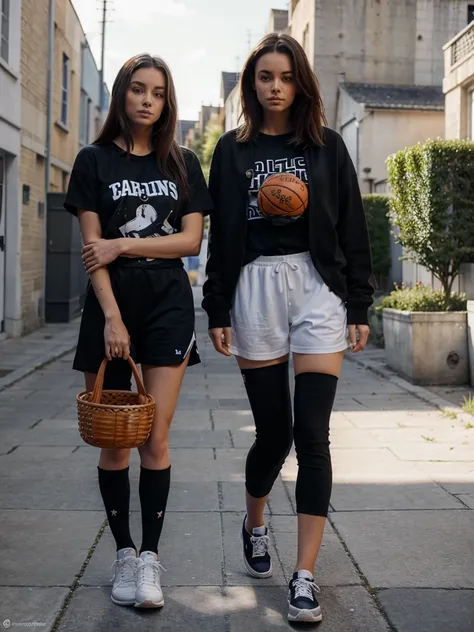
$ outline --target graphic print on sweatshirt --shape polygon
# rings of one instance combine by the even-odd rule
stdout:
[[[178,232],[178,190],[175,183],[167,180],[157,180],[150,182],[140,182],[125,180],[108,185],[112,198],[112,202],[118,204],[115,211],[109,222],[108,230],[113,236],[129,238],[143,238],[167,236]],[[154,261],[151,257],[145,261]]]
[[[109,229],[121,237],[140,238],[166,236],[178,232],[177,219],[178,193],[176,184],[167,180],[142,183],[126,180],[113,183],[109,186],[113,201],[119,203],[109,225]]]
[[[307,184],[308,182],[306,166],[303,155],[296,157],[288,157],[277,159],[267,159],[263,161],[256,161],[249,190],[249,196],[247,218],[249,221],[263,219],[259,211],[257,198],[259,190],[266,179],[271,176],[281,173],[287,173],[296,176]]]

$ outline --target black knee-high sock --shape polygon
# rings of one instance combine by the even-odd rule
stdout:
[[[165,515],[166,508],[170,484],[170,467],[163,470],[152,470],[141,467],[140,471],[139,490],[142,518],[142,543],[140,552],[147,551],[158,552],[158,543],[160,538]]]
[[[288,362],[267,367],[252,369],[245,369],[241,371],[254,418],[256,429],[256,439],[248,454],[246,464],[246,489],[253,498],[262,498],[269,493],[278,475],[292,444],[292,415],[288,373]]]
[[[303,373],[295,377],[295,404],[294,437],[296,453],[299,466],[296,487],[296,497],[297,513],[321,516],[327,516],[332,486],[332,469],[329,445],[329,422],[337,387],[338,378],[331,375],[319,373]]]
[[[129,547],[136,549],[130,533],[129,522],[130,489],[129,474],[129,468],[118,470],[104,470],[98,466],[98,472],[99,486],[106,511],[109,525],[116,543],[117,550]]]

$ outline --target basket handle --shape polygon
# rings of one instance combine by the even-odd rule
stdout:
[[[91,403],[99,404],[101,401],[105,371],[109,360],[105,357],[100,366],[96,379],[92,396]],[[131,368],[137,384],[139,395],[145,398],[148,396],[136,365],[131,356],[129,356],[128,361]]]

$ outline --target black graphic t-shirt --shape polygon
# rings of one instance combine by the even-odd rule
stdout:
[[[177,183],[160,173],[157,165],[155,152],[143,156],[129,155],[114,143],[85,146],[77,155],[72,172],[64,206],[70,212],[76,215],[79,209],[96,212],[99,216],[104,239],[124,238],[139,238],[165,236],[180,232],[182,217],[195,212],[206,214],[213,208],[198,158],[193,152],[183,148],[187,169],[189,189],[188,199],[183,202]],[[119,258],[119,264],[131,266],[139,265],[156,266],[167,262],[159,259],[141,259]]]
[[[277,173],[289,173],[308,183],[307,172],[303,152],[289,143],[293,133],[273,136],[260,133],[258,140],[254,174],[250,184],[247,215],[247,236],[244,266],[260,256],[270,256],[295,254],[309,250],[309,232],[307,211],[293,223],[285,225],[275,225],[261,216],[258,207],[257,198],[260,187],[267,178]]]

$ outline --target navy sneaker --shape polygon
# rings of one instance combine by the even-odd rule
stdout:
[[[246,529],[246,516],[243,522],[242,530],[243,552],[243,561],[248,572],[252,577],[259,578],[269,578],[272,574],[272,565],[270,556],[268,552],[269,542],[268,531],[265,526],[254,528],[251,536]]]
[[[309,571],[301,570],[294,573],[293,577],[289,585],[289,593],[288,597],[289,607],[288,620],[295,622],[303,622],[314,623],[322,620],[322,613],[316,595],[320,590],[318,586],[314,583],[314,579],[312,575]]]

